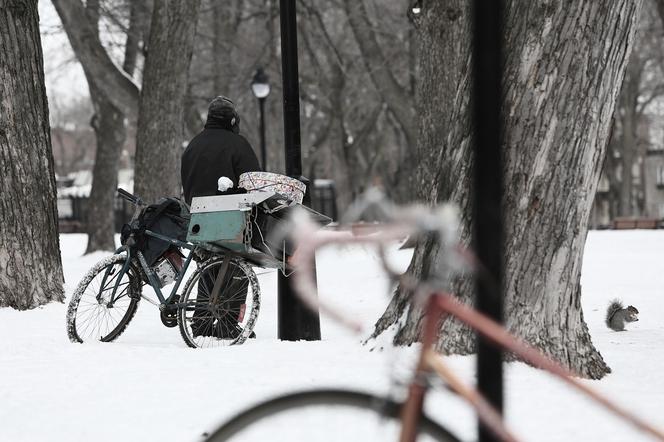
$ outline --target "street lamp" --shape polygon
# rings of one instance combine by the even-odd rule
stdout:
[[[254,95],[259,100],[260,118],[260,129],[261,151],[261,164],[264,171],[267,171],[266,160],[265,131],[264,104],[265,100],[270,92],[269,78],[265,73],[262,67],[259,67],[254,76],[251,83],[251,88]]]

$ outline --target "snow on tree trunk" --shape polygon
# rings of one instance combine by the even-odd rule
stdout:
[[[63,277],[57,226],[56,186],[49,128],[49,115],[44,83],[43,60],[38,23],[37,0],[5,0],[0,3],[0,162],[2,169],[0,176],[0,294],[0,307],[8,306],[18,309],[33,308],[51,301],[63,301]]]
[[[135,169],[135,193],[147,201],[153,201],[163,196],[179,196],[181,192],[180,187],[180,158],[182,151],[184,120],[184,100],[186,91],[189,67],[191,59],[200,1],[155,0],[141,93],[139,107]],[[212,54],[216,57],[224,54]]]
[[[555,3],[513,0],[505,2],[504,43],[503,112],[506,133],[504,141],[505,171],[505,321],[509,329],[584,377],[599,378],[610,371],[591,341],[581,308],[580,272],[589,218],[603,160],[613,112],[633,40],[641,1]],[[421,76],[418,93],[420,124],[418,151],[420,162],[419,197],[430,202],[451,200],[458,204],[463,212],[462,240],[469,243],[471,227],[472,128],[470,124],[470,2],[424,0],[421,13],[415,20],[420,34]],[[410,307],[407,293],[399,288],[375,330],[376,335],[408,315],[395,338],[396,344],[410,344],[418,339],[421,314]],[[449,320],[442,325],[438,347],[443,352],[466,354],[475,351],[475,337],[457,321]],[[408,271],[425,278],[439,251],[430,240],[420,239]],[[452,289],[463,302],[472,303],[474,289],[468,279],[454,282]]]

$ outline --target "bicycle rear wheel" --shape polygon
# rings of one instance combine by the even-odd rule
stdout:
[[[398,441],[400,429],[399,413],[401,405],[391,400],[364,393],[342,390],[314,390],[281,396],[256,405],[235,416],[209,435],[205,442],[239,441],[246,442],[272,440],[307,441]],[[423,415],[420,420],[418,431],[418,442],[428,441],[459,442],[458,438],[441,426]]]
[[[260,308],[260,289],[254,270],[245,262],[236,258],[230,258],[224,269],[224,258],[219,256],[205,262],[194,272],[185,285],[179,302],[185,305],[178,310],[177,319],[181,335],[187,345],[194,348],[218,347],[243,343],[252,333]],[[214,288],[218,283],[218,292],[215,298]]]
[[[80,343],[89,340],[96,340],[104,342],[110,342],[116,339],[125,329],[135,314],[140,297],[142,284],[134,268],[130,266],[128,272],[120,273],[127,260],[125,255],[117,254],[108,257],[94,265],[83,278],[72,295],[67,312],[67,331],[70,341]]]

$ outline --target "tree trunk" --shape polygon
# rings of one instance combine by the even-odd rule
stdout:
[[[0,3],[0,157],[3,168],[0,178],[0,264],[0,307],[9,306],[18,309],[33,308],[51,301],[64,301],[63,276],[59,245],[54,167],[49,127],[49,113],[44,82],[43,61],[38,22],[37,0],[5,0]]]
[[[54,0],[55,6],[76,56],[84,70],[95,112],[91,123],[95,132],[97,148],[93,170],[93,180],[87,208],[86,229],[89,236],[85,254],[101,250],[114,250],[114,206],[119,160],[126,136],[126,131],[124,125],[125,111],[134,116],[137,106],[138,90],[131,80],[136,63],[137,54],[141,34],[140,29],[148,24],[145,14],[146,4],[135,2],[131,5],[130,20],[125,51],[124,73],[112,63],[101,43],[98,29],[100,14],[100,0],[88,0],[84,7],[79,0],[69,0],[65,2]],[[124,85],[125,93],[117,93],[120,84]]]
[[[627,107],[624,111],[622,118],[622,129],[621,136],[622,147],[621,166],[620,195],[619,200],[620,216],[627,217],[634,215],[633,206],[633,172],[632,168],[634,163],[634,150],[636,149],[635,118],[631,108]]]
[[[608,215],[610,221],[614,220],[619,214],[619,193],[620,181],[617,172],[617,162],[616,154],[622,155],[621,150],[621,126],[619,122],[619,109],[615,109],[613,118],[603,166],[603,174],[606,178],[608,182]]]
[[[99,85],[99,80],[94,77],[94,70],[89,65],[90,61],[84,58],[83,66],[95,112],[90,123],[96,135],[96,151],[91,191],[88,200],[86,220],[86,231],[88,235],[88,241],[85,253],[91,253],[102,250],[107,251],[113,251],[115,247],[114,235],[115,231],[114,214],[115,191],[117,187],[117,177],[120,157],[126,136],[126,131],[124,123],[124,114],[117,109]],[[94,38],[99,42],[98,24],[100,16],[100,5],[98,0],[88,0],[86,7],[86,17]],[[131,14],[128,34],[135,33],[137,14]],[[129,68],[134,69],[131,65],[135,64],[135,55],[128,46],[125,52],[125,62],[127,62],[127,52],[129,57],[134,59],[129,61]],[[128,36],[128,45],[137,46],[137,41],[131,42]],[[131,77],[132,71],[127,72]]]
[[[147,201],[153,201],[163,196],[180,195],[181,191],[179,167],[182,150],[184,119],[184,101],[187,85],[188,71],[191,59],[200,1],[155,0],[149,42],[139,107],[135,172],[135,193]]]
[[[227,3],[215,1],[212,3],[213,13],[213,21],[212,61],[211,65],[213,69],[212,75],[213,77],[213,89],[211,95],[212,97],[220,95],[230,95],[227,69],[231,66],[226,56],[231,54],[232,47],[229,47],[228,40],[230,28],[232,28],[233,12]]]
[[[115,231],[114,207],[119,165],[119,161],[126,137],[126,131],[124,123],[124,116],[97,88],[94,81],[90,81],[90,93],[96,111],[92,124],[96,137],[97,146],[93,172],[93,180],[89,200],[86,227],[88,238],[86,253],[90,253],[101,250],[111,251],[115,249],[114,235]]]
[[[505,22],[503,96],[505,179],[505,320],[507,328],[584,377],[599,378],[610,371],[591,341],[581,308],[580,271],[590,212],[600,173],[612,116],[634,34],[640,1],[553,3],[513,0],[505,2]],[[468,1],[424,1],[416,24],[420,29],[421,79],[418,92],[420,127],[418,148],[421,160],[420,197],[432,202],[450,200],[459,205],[462,213],[462,240],[468,243],[471,224],[472,129],[469,122],[470,42],[470,14]],[[418,339],[421,314],[410,307],[407,293],[399,289],[377,325],[376,334],[408,315],[394,340],[399,344],[410,344]],[[457,321],[449,320],[442,325],[438,347],[444,352],[466,354],[475,351],[475,337]],[[429,240],[419,240],[409,270],[417,276],[425,278],[434,267],[439,248]],[[463,302],[473,303],[472,283],[464,279],[453,284],[453,290]]]
[[[618,102],[619,108],[618,114],[621,122],[620,150],[621,154],[621,173],[619,191],[619,200],[620,216],[634,216],[635,201],[633,193],[633,167],[637,150],[637,109],[641,71],[641,63],[637,54],[633,54],[630,59],[623,83]]]
[[[129,6],[130,10],[129,25],[126,32],[127,34],[125,45],[124,58],[122,70],[133,78],[136,68],[139,52],[145,44],[146,35],[149,35],[151,3],[150,1],[131,1]]]

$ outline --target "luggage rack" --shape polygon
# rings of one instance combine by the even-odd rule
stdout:
[[[332,220],[328,217],[290,200],[284,195],[271,191],[254,191],[244,194],[224,195],[193,198],[190,211],[191,217],[188,229],[187,241],[200,246],[214,253],[230,252],[243,258],[256,266],[286,270],[286,258],[293,253],[291,246],[284,240],[276,240],[270,236],[280,223],[287,219],[295,208],[307,210],[315,221],[322,226],[329,224]]]

